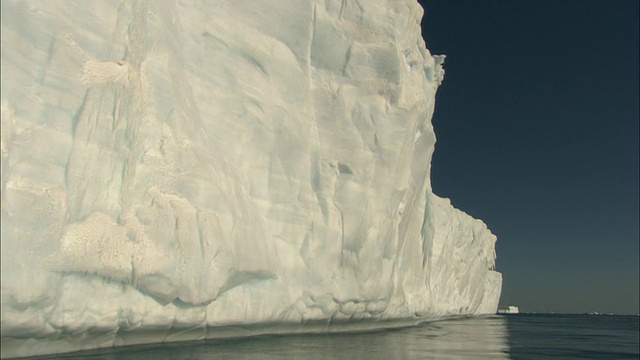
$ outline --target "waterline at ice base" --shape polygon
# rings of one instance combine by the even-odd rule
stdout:
[[[431,122],[436,91],[443,79],[443,56],[430,55],[421,36],[422,9],[415,0],[372,0],[158,1],[126,0],[25,2],[2,0],[2,83],[1,304],[2,357],[28,356],[152,342],[167,342],[266,333],[344,331],[413,324],[447,317],[496,313],[502,276],[494,270],[496,238],[483,223],[452,207],[450,201],[433,195],[430,182],[430,165],[436,139]]]

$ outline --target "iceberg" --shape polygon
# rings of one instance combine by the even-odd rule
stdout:
[[[494,270],[496,238],[482,221],[474,219],[431,192],[430,166],[436,140],[431,121],[437,89],[444,77],[444,56],[430,55],[421,36],[422,7],[414,0],[249,0],[179,1],[109,0],[1,1],[1,167],[1,305],[2,357],[42,355],[116,346],[269,333],[362,329],[418,323],[446,317],[496,313],[503,278]]]

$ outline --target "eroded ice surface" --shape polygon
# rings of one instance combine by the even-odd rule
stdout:
[[[374,327],[393,319],[415,322],[459,314],[495,313],[501,288],[501,275],[493,270],[495,238],[483,223],[450,206],[450,201],[433,196],[429,179],[435,136],[431,123],[436,89],[443,79],[442,57],[430,55],[419,32],[422,10],[415,0],[347,0],[27,1],[2,1],[2,135],[2,260],[2,356],[23,356],[153,341],[171,341],[223,336],[222,330],[238,324],[282,324],[301,332],[303,323],[329,330],[346,323]]]

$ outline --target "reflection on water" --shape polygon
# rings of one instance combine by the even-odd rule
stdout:
[[[638,359],[640,355],[640,324],[638,316],[595,316],[573,315],[521,314],[462,319],[428,323],[418,327],[362,333],[311,335],[266,336],[229,340],[218,340],[202,342],[159,344],[94,351],[80,355],[52,357],[47,359],[130,360],[183,359],[205,360],[214,359],[382,359],[557,359]]]
[[[134,347],[104,351],[90,355],[74,356],[73,359],[142,359],[278,359],[286,358],[323,359],[457,359],[462,358],[483,359],[500,359],[509,357],[507,338],[506,318],[502,316],[491,317],[460,319],[428,323],[417,327],[364,333],[309,335],[267,336],[241,339],[169,344],[159,344],[152,347]]]

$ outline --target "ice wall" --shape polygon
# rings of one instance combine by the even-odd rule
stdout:
[[[1,306],[2,356],[24,356],[139,343],[200,339],[238,334],[233,325],[271,324],[253,332],[306,331],[337,331],[359,323],[366,327],[386,326],[391,319],[414,323],[452,315],[496,312],[502,276],[493,270],[495,238],[484,225],[432,194],[429,176],[435,137],[431,123],[436,90],[443,78],[442,57],[430,55],[422,39],[419,24],[423,11],[415,0],[276,0],[154,1],[134,0],[2,1],[2,131]]]

